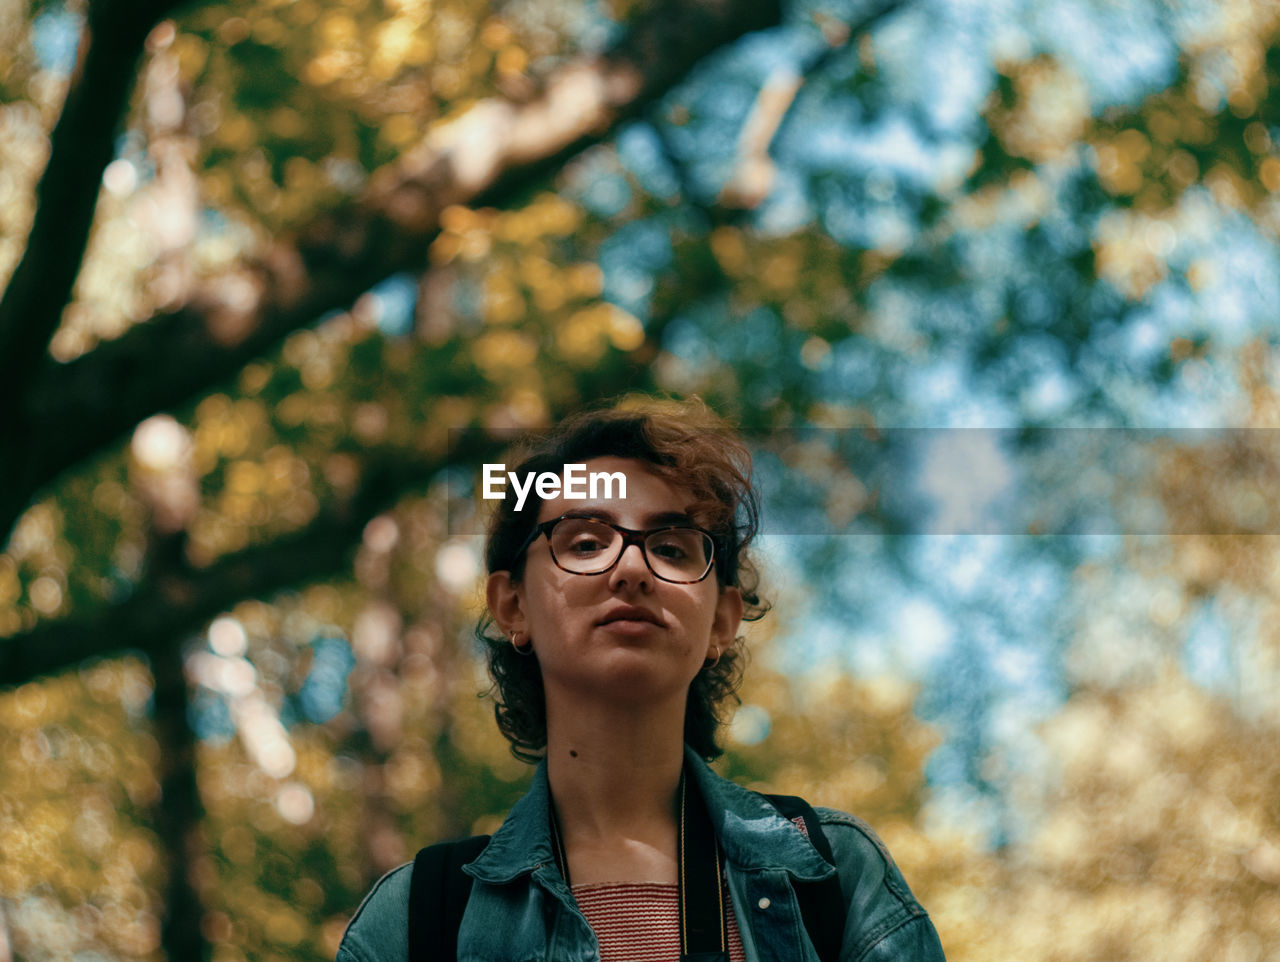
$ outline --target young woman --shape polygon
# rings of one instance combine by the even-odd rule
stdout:
[[[466,962],[525,962],[529,960],[824,962],[828,959],[936,962],[944,958],[934,928],[875,835],[851,815],[749,792],[713,774],[705,762],[717,756],[721,706],[740,681],[739,623],[764,614],[747,548],[756,530],[757,510],[747,449],[706,407],[695,403],[597,410],[569,419],[526,458],[515,474],[562,474],[569,463],[612,478],[586,499],[529,495],[519,511],[509,496],[496,514],[486,545],[488,618],[480,626],[497,692],[496,720],[518,757],[538,763],[532,787],[456,881],[475,881],[460,914],[416,904],[437,925],[456,926],[457,958]],[[342,941],[338,962],[401,962],[409,958],[410,864],[384,876],[363,903]]]

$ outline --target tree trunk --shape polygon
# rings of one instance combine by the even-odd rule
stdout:
[[[155,682],[155,730],[161,753],[160,765],[161,799],[154,814],[154,824],[168,862],[168,875],[165,888],[165,915],[162,922],[161,941],[166,957],[173,962],[207,962],[211,954],[202,926],[204,909],[192,882],[191,871],[201,844],[199,828],[204,815],[196,778],[196,738],[188,722],[188,689],[184,673],[181,646],[173,644],[156,651],[152,664]]]

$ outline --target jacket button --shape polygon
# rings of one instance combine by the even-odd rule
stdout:
[[[758,902],[758,907],[762,910],[768,909],[770,907],[771,903],[770,899],[766,897],[761,897]]]

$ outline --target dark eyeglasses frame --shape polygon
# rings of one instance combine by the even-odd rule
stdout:
[[[549,552],[556,566],[567,573],[578,575],[593,576],[607,573],[620,562],[628,547],[638,544],[646,566],[655,577],[665,582],[675,584],[695,584],[705,580],[712,570],[716,569],[719,556],[716,537],[710,532],[693,524],[670,524],[642,530],[630,529],[598,517],[570,513],[537,524],[514,555],[518,559],[540,536],[547,535]],[[609,527],[622,535],[623,543],[616,558],[605,567],[597,571],[581,572],[565,568],[556,557],[554,550],[550,546],[550,533],[555,526],[566,520],[583,520],[592,521]],[[709,539],[711,547],[707,568],[699,578],[691,580],[676,580],[664,576],[655,570],[644,545],[649,536],[669,530],[691,530],[701,533]]]

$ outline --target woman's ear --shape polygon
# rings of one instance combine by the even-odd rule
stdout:
[[[709,650],[714,649],[722,653],[734,643],[742,618],[744,607],[740,590],[733,585],[722,588],[717,599],[710,640]]]
[[[486,585],[486,601],[495,622],[504,635],[510,636],[514,631],[527,633],[519,584],[512,579],[509,571],[496,571],[489,575]]]

